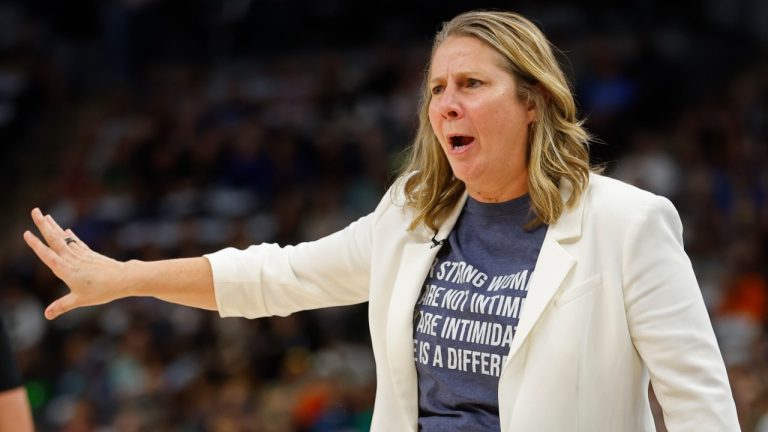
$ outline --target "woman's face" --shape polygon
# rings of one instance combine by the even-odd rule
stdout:
[[[429,116],[432,128],[438,139],[456,177],[464,182],[470,195],[477,200],[485,202],[502,202],[527,193],[527,176],[526,153],[528,126],[535,118],[535,109],[531,104],[520,102],[514,77],[502,67],[503,59],[496,51],[476,38],[464,36],[453,36],[444,41],[437,49],[432,60],[429,82],[432,95],[429,105]]]

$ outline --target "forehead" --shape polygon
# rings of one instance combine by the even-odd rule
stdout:
[[[430,74],[430,78],[437,77],[447,73],[457,73],[472,70],[501,69],[504,62],[502,56],[493,48],[484,42],[474,37],[468,36],[451,36],[438,46],[434,53],[431,61]]]

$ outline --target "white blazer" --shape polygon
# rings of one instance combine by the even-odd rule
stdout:
[[[501,430],[513,432],[627,432],[655,430],[647,396],[649,378],[660,403],[668,431],[739,431],[739,424],[723,361],[689,260],[683,249],[681,221],[672,204],[666,199],[606,177],[591,174],[589,187],[576,207],[565,211],[557,222],[548,228],[534,271],[516,333],[500,377],[498,392]],[[216,299],[221,316],[256,317],[287,314],[308,309],[369,301],[369,322],[377,374],[377,389],[372,424],[373,431],[412,431],[417,429],[418,389],[413,347],[413,310],[428,270],[439,249],[431,247],[434,233],[425,228],[407,231],[413,213],[402,205],[402,182],[397,182],[372,213],[324,239],[281,248],[273,244],[254,245],[243,251],[230,248],[208,255],[213,270]],[[467,198],[463,197],[440,228],[435,238],[447,238]],[[568,188],[561,188],[564,199],[569,193]]]

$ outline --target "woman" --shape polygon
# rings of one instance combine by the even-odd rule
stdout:
[[[404,173],[374,211],[341,231],[317,241],[283,248],[266,243],[243,250],[226,249],[205,257],[155,262],[118,262],[96,253],[37,209],[31,215],[49,246],[27,231],[23,236],[35,252],[72,290],[45,310],[49,320],[72,309],[134,295],[151,295],[167,301],[219,311],[222,316],[255,317],[286,314],[307,309],[369,301],[369,323],[377,369],[377,390],[372,429],[376,430],[631,431],[654,430],[647,392],[649,377],[662,406],[668,430],[731,431],[739,428],[723,362],[689,261],[683,250],[680,220],[670,201],[589,171],[586,133],[577,119],[572,94],[545,38],[531,22],[511,12],[469,12],[450,20],[436,36],[425,82],[418,132]]]

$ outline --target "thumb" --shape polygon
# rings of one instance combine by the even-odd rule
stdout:
[[[72,310],[78,307],[76,303],[76,299],[74,295],[70,293],[60,298],[53,302],[46,308],[45,312],[45,316],[48,320],[52,320],[63,314]]]

